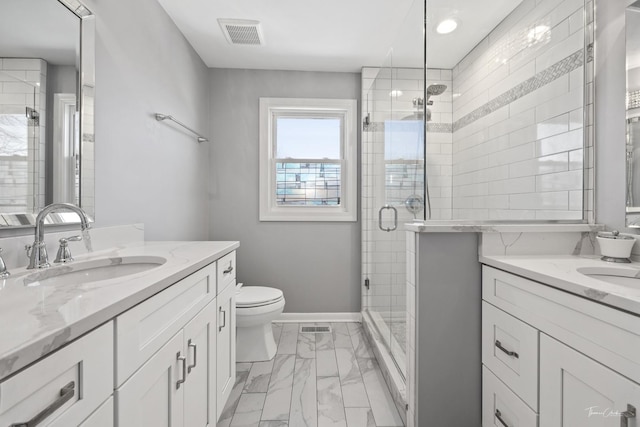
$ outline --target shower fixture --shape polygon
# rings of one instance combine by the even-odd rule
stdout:
[[[402,120],[423,120],[425,116],[424,109],[425,111],[425,102],[424,98],[418,97],[413,99],[413,107],[417,110],[410,115],[403,118]],[[426,101],[426,105],[429,106],[433,105],[434,101],[430,99],[433,96],[438,96],[445,92],[447,86],[443,84],[432,84],[427,87],[426,94],[427,97]],[[431,110],[428,108],[426,108],[426,121],[431,121]]]

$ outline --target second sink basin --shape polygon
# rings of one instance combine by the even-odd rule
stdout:
[[[152,256],[129,256],[121,257],[103,258],[53,267],[49,269],[36,272],[29,275],[24,278],[24,285],[29,286],[53,286],[76,285],[107,280],[130,275],[150,270],[159,267],[165,263],[166,259],[162,257]]]
[[[640,269],[603,267],[582,267],[577,269],[578,272],[586,276],[613,284],[629,287],[640,287]]]

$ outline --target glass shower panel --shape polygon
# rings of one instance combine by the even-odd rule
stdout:
[[[423,97],[423,70],[416,68],[394,68],[391,54],[372,80],[364,98],[366,102],[362,160],[363,186],[363,255],[365,280],[369,283],[364,306],[376,328],[383,337],[400,371],[404,374],[406,369],[406,267],[405,263],[406,235],[404,224],[424,217],[424,178]]]

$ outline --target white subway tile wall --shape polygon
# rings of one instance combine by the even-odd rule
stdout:
[[[589,181],[591,162],[584,154],[585,131],[589,136],[592,122],[584,122],[585,73],[589,87],[593,75],[585,70],[592,66],[585,51],[584,13],[593,5],[582,0],[525,0],[453,69],[454,99],[453,103],[452,202],[452,219],[497,220],[579,220],[583,219],[582,186],[587,189],[586,196],[591,198],[593,184]],[[586,149],[592,149],[589,141]]]
[[[9,213],[16,212],[32,212],[35,207],[44,206],[45,155],[45,143],[43,138],[46,115],[45,107],[47,63],[40,59],[8,58],[0,58],[0,211]],[[27,106],[39,113],[38,121],[27,118],[26,113]]]

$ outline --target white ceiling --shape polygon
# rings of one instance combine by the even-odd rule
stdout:
[[[40,58],[56,65],[76,65],[76,50],[79,46],[80,36],[80,21],[78,17],[57,1],[47,0],[1,0],[2,4],[0,16],[0,57]]]
[[[393,66],[420,67],[422,62],[423,16],[424,0],[325,0],[313,3],[302,0],[158,0],[206,64],[213,68],[234,68],[321,71],[358,72],[364,66],[379,66],[383,64],[390,48],[394,47]],[[429,26],[429,68],[451,68],[461,59],[522,0],[429,0],[429,18],[434,24]],[[226,40],[217,22],[217,18],[257,20],[261,22],[266,46],[246,46],[230,45]],[[443,36],[435,34],[436,20],[455,16],[461,23],[460,29],[449,35]]]

